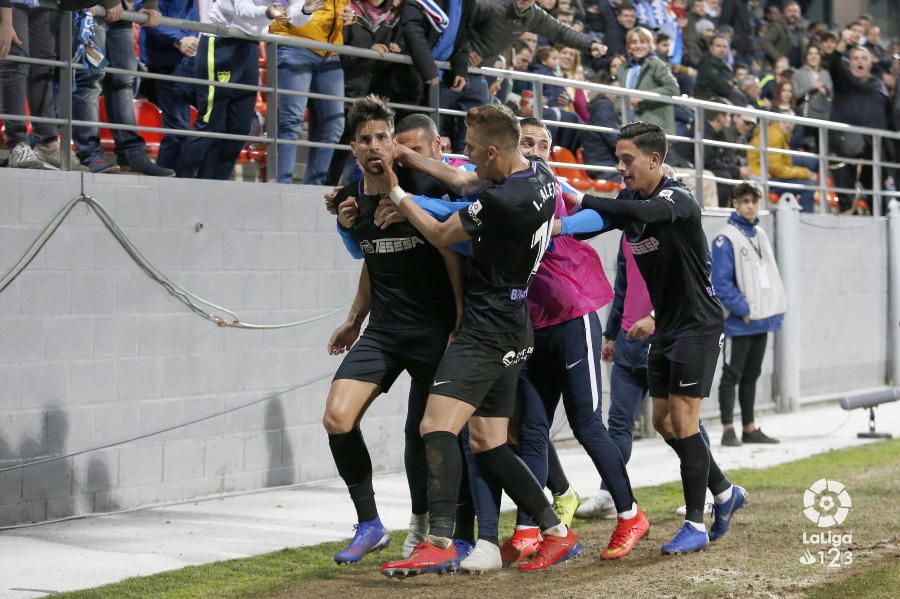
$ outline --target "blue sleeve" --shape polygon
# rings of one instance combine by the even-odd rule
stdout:
[[[435,218],[440,221],[445,221],[454,213],[467,208],[472,203],[467,201],[455,201],[451,202],[441,199],[432,198],[422,195],[413,195],[412,198],[418,205]]]
[[[625,297],[627,290],[627,267],[622,245],[620,241],[617,259],[617,266],[615,283],[614,298],[610,308],[606,326],[604,330],[604,336],[608,339],[616,339],[621,326]]]
[[[413,195],[412,198],[418,205],[435,218],[441,221],[445,221],[454,213],[467,208],[472,203],[467,201],[456,201],[450,202],[421,195]],[[469,241],[452,245],[451,248],[456,252],[464,256],[471,256],[471,249]]]
[[[561,217],[561,235],[572,235],[592,233],[597,233],[603,231],[605,224],[603,217],[596,211],[589,209],[584,209],[571,216]]]
[[[363,259],[364,255],[358,243],[353,238],[348,229],[344,229],[338,222],[337,226],[337,230],[340,235],[345,247],[353,258],[358,259]]]
[[[716,295],[728,311],[735,316],[742,318],[749,313],[749,306],[737,287],[735,276],[733,247],[731,241],[723,235],[719,235],[712,244],[712,282]]]

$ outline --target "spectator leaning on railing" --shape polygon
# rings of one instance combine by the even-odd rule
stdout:
[[[470,23],[475,10],[475,0],[408,0],[403,6],[401,16],[401,29],[406,48],[428,92],[430,86],[439,85],[440,107],[464,111],[487,102],[487,84],[482,76],[468,75],[467,70],[470,46],[468,40]],[[445,118],[444,132],[457,150],[461,150],[466,128],[461,118]],[[450,62],[451,70],[440,73],[436,65],[437,60]],[[427,98],[423,98],[423,104],[427,102]]]
[[[257,86],[259,78],[259,42],[222,36],[201,34],[195,66],[195,77],[202,80]],[[294,4],[285,12],[282,6],[267,3],[258,4],[253,0],[199,0],[200,22],[232,27],[251,36],[259,36],[265,33],[272,21],[277,19],[296,24],[307,23],[312,17],[312,12],[322,1],[310,0],[309,6],[302,4]],[[193,128],[197,131],[245,135],[249,133],[255,109],[256,92],[211,86],[198,92],[198,117]],[[182,151],[183,159],[178,171],[179,176],[213,179],[229,179],[244,144],[241,140],[226,140],[203,137],[190,137]]]
[[[15,0],[0,9],[0,59],[10,54],[14,56],[48,60],[56,58],[55,41],[55,32],[58,27],[59,12],[34,6]],[[0,106],[4,112],[25,117],[28,108],[33,117],[56,118],[56,109],[53,99],[53,67],[3,60],[0,64]],[[57,127],[54,123],[32,122],[31,136],[36,144],[33,150],[30,144],[26,120],[6,120],[5,125],[6,146],[11,150],[8,165],[14,168],[55,169],[61,165]]]
[[[339,57],[332,52],[282,45],[278,47],[278,83],[281,88],[293,91],[312,92],[334,96],[344,96],[344,76]],[[296,14],[308,13],[302,22],[285,19],[277,20],[271,27],[271,33],[339,45],[343,45],[343,26],[356,18],[347,0],[287,0],[285,5]],[[315,142],[338,143],[344,128],[344,106],[341,100],[312,99],[309,140]],[[298,140],[302,131],[308,96],[278,95],[278,139]],[[305,184],[324,185],[334,149],[321,147],[311,147],[303,180]],[[279,183],[292,183],[297,151],[297,145],[278,144],[277,179]]]
[[[200,41],[197,32],[173,27],[141,27],[141,58],[151,73],[189,77],[194,74],[195,58]],[[168,129],[189,130],[190,126],[191,106],[196,103],[197,85],[175,81],[153,80],[156,87],[156,101],[162,113],[162,126]],[[179,135],[164,135],[160,141],[156,164],[162,168],[175,169],[181,162],[182,150],[189,137]],[[199,21],[197,0],[158,0],[158,8],[163,16],[190,21]]]
[[[555,43],[562,43],[598,58],[606,53],[607,47],[588,35],[583,34],[563,25],[539,7],[534,5],[534,0],[484,0],[477,4],[470,31],[471,51],[469,57],[469,66],[479,66],[483,64],[493,64],[497,57],[508,50],[523,31],[529,31],[545,37]],[[481,99],[486,102],[486,97]]]
[[[99,98],[102,90],[108,123],[136,126],[137,122],[133,103],[136,80],[137,59],[134,49],[134,35],[132,23],[121,18],[126,7],[123,0],[103,0],[100,4],[105,10],[105,17],[94,19],[92,28],[82,12],[73,13],[77,31],[75,54],[79,53],[78,40],[85,38],[85,28],[92,33],[94,47],[104,55],[109,67],[132,71],[128,74],[104,73],[103,68],[88,68],[76,71],[72,101],[72,119],[99,122]],[[106,162],[98,126],[76,126],[72,130],[79,160],[93,172],[116,172],[122,165],[134,172],[154,176],[174,176],[175,171],[157,166],[147,155],[145,141],[137,131],[113,129],[112,136],[115,142],[116,162]],[[156,0],[145,0],[138,8],[150,16],[144,26],[153,27],[159,24],[160,16]]]

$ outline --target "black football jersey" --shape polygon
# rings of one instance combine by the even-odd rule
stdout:
[[[372,303],[368,326],[385,329],[436,327],[447,329],[452,328],[456,319],[455,300],[443,257],[409,222],[395,223],[383,230],[374,224],[374,214],[380,200],[378,195],[370,196],[363,193],[362,180],[344,186],[338,193],[338,204],[350,196],[358,198],[359,214],[349,232],[364,254],[372,289]]]
[[[530,159],[528,168],[512,174],[501,184],[492,186],[477,196],[477,200],[459,213],[465,230],[473,238],[471,256],[467,265],[463,325],[489,331],[513,331],[526,329],[529,321],[525,300],[530,282],[551,239],[551,231],[558,187],[554,174],[542,159]]]
[[[648,198],[641,198],[637,191],[625,189],[614,199],[585,196],[581,205],[595,210],[610,222],[607,226],[623,229],[625,237],[647,286],[655,312],[657,337],[703,335],[720,332],[724,325],[723,309],[715,294],[710,278],[711,260],[707,240],[701,224],[701,209],[689,190],[679,182],[664,177]]]

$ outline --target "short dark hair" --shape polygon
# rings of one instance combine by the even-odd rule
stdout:
[[[360,125],[364,124],[371,121],[380,120],[387,122],[389,129],[393,130],[394,124],[394,111],[389,107],[387,99],[373,94],[370,94],[355,101],[351,106],[347,118],[349,129],[354,140],[356,139]]]
[[[671,40],[671,38],[668,34],[664,33],[658,33],[656,37],[656,43],[658,43]]]
[[[526,42],[522,40],[517,39],[513,46],[514,55],[519,54],[522,50],[526,49],[532,52],[534,51],[531,46],[531,45]]]
[[[405,117],[398,122],[394,131],[394,135],[398,135],[413,130],[422,130],[433,136],[439,135],[439,132],[433,120],[424,114],[418,113],[414,113]]]
[[[704,117],[706,122],[711,122],[720,116],[731,114],[723,111],[710,109],[706,109],[704,112]],[[719,97],[709,98],[709,101],[718,103],[731,105],[732,103],[726,99]]]
[[[753,195],[758,200],[762,200],[762,191],[756,183],[746,182],[742,182],[732,188],[731,195],[732,200],[748,195]]]
[[[628,140],[633,142],[641,152],[648,155],[654,152],[659,153],[661,161],[664,161],[667,154],[667,142],[664,130],[658,125],[641,121],[637,121],[629,123],[621,128],[618,135],[618,140]]]
[[[481,140],[490,140],[489,145],[494,145],[501,149],[510,150],[518,147],[521,131],[518,120],[512,111],[504,105],[485,105],[468,110],[465,119],[465,123],[468,128],[478,128]]]
[[[547,126],[539,119],[534,117],[527,117],[520,120],[519,123],[520,129],[528,126],[532,126],[540,128],[544,130],[547,134],[551,144],[552,144],[552,135],[549,130]]]

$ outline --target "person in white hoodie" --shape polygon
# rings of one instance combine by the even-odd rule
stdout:
[[[758,224],[759,205],[763,192],[755,185],[746,182],[736,185],[732,192],[732,200],[735,210],[712,243],[712,270],[711,279],[717,296],[727,312],[725,327],[726,340],[722,375],[719,387],[719,400],[723,431],[722,446],[739,446],[743,443],[778,443],[777,439],[767,436],[756,426],[754,418],[755,390],[766,348],[768,333],[781,328],[787,307],[785,291],[767,234]],[[732,423],[737,384],[743,428],[742,440],[738,439]]]
[[[273,21],[283,21],[302,26],[311,19],[314,12],[325,6],[325,0],[307,0],[290,4],[287,9],[277,0],[199,0],[200,21],[229,27],[252,36],[264,35]],[[257,85],[259,77],[259,42],[202,33],[196,54],[195,77],[213,82]],[[210,85],[198,94],[198,116],[194,126],[195,131],[245,135],[249,133],[255,108],[256,92]],[[227,140],[204,137],[191,137],[185,145],[182,155],[184,159],[177,170],[178,176],[225,180],[230,177],[245,142],[238,140]]]

